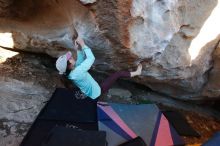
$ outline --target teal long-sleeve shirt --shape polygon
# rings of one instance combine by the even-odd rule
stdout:
[[[70,73],[68,77],[75,85],[79,87],[82,92],[89,97],[93,99],[97,98],[101,93],[101,89],[99,85],[88,72],[95,60],[95,58],[91,50],[88,46],[85,45],[82,49],[82,51],[77,51],[77,60],[75,66],[75,67]]]

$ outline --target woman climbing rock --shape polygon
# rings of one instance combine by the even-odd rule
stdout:
[[[127,78],[134,77],[140,75],[141,75],[142,69],[142,65],[140,64],[138,65],[137,70],[132,72],[126,71],[122,71],[116,72],[112,74],[99,85],[90,74],[88,71],[91,67],[95,60],[95,58],[93,54],[91,49],[85,44],[84,40],[78,37],[76,40],[73,38],[74,43],[77,50],[77,57],[75,60],[71,52],[67,52],[67,53],[59,57],[56,62],[56,67],[60,74],[65,74],[66,78],[69,80],[78,87],[81,91],[83,93],[87,96],[93,99],[95,99],[99,97],[102,93],[106,93],[112,85],[116,80],[123,77]]]

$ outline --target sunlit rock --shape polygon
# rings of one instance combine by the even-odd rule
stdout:
[[[2,63],[6,61],[7,59],[12,57],[18,54],[18,52],[14,52],[9,50],[6,50],[0,47],[0,63]]]
[[[130,40],[131,47],[131,51],[139,56],[144,57],[152,57],[157,53],[163,52],[165,49],[169,44],[175,33],[177,33],[180,29],[181,23],[182,23],[180,18],[181,13],[178,13],[178,1],[174,0],[163,1],[147,0],[149,1],[140,0],[138,1],[133,1],[132,3],[131,14],[133,18],[136,18],[135,22],[130,27],[130,34],[131,42]]]
[[[11,48],[15,47],[14,46],[14,41],[12,37],[12,33],[0,33],[0,45],[4,47]]]
[[[96,2],[96,0],[79,0],[84,4],[90,4]]]

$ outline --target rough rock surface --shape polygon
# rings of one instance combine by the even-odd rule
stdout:
[[[127,99],[131,98],[132,94],[129,90],[122,89],[118,88],[111,88],[109,91],[107,96],[112,97],[116,96],[117,97]]]
[[[149,87],[154,90],[184,100],[203,100],[207,97],[218,97],[220,92],[207,92],[209,81],[212,82],[210,76],[217,76],[216,71],[212,71],[217,66],[211,62],[216,58],[212,57],[213,52],[220,39],[218,29],[211,25],[205,29],[209,32],[213,32],[209,28],[213,28],[215,36],[208,36],[208,40],[204,39],[200,40],[203,44],[195,47],[193,41],[199,36],[205,26],[208,19],[214,17],[214,13],[219,13],[219,4],[218,0],[197,0],[193,1],[189,0],[125,0],[121,1],[117,0],[100,0],[95,2],[94,0],[31,0],[33,1],[23,0],[18,1],[12,0],[0,0],[0,32],[11,32],[14,42],[14,49],[36,52],[47,53],[55,58],[66,50],[62,47],[72,48],[71,38],[73,34],[73,28],[76,28],[80,36],[83,36],[89,46],[93,48],[96,58],[95,69],[104,71],[115,70],[128,69],[134,66],[134,61],[139,58],[146,58],[152,60],[144,65],[143,76],[133,80]],[[201,49],[197,57],[193,56],[192,52]],[[215,91],[220,90],[216,85]],[[220,21],[215,21],[214,25]]]
[[[32,123],[42,108],[49,99],[55,88],[57,86],[61,85],[59,79],[55,70],[48,69],[50,64],[54,62],[49,58],[43,59],[47,56],[41,57],[31,54],[16,54],[10,51],[5,50],[1,48],[0,49],[0,104],[0,146],[18,146]],[[43,61],[46,60],[46,62]]]
[[[211,98],[215,98],[218,99],[220,94],[220,84],[219,79],[220,81],[220,75],[219,77],[220,73],[220,44],[219,44],[216,49],[213,53],[212,56],[213,54],[213,68],[210,72],[208,78],[209,82],[205,85],[203,92],[203,96]]]
[[[49,99],[45,98],[48,96],[49,91],[46,89],[39,86],[33,85],[33,83],[29,83],[9,78],[2,79],[1,77],[0,82],[0,101],[1,105],[0,110],[1,110],[0,117],[0,145],[3,146],[15,146],[19,144],[23,138],[23,137],[30,125],[33,121],[45,103],[44,102]]]

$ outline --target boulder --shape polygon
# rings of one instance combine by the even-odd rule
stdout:
[[[74,34],[74,29],[76,29],[80,36],[84,38],[87,44],[92,48],[96,58],[94,69],[108,72],[110,70],[127,70],[135,66],[135,61],[140,58],[150,59],[151,61],[143,64],[144,67],[142,76],[138,78],[133,79],[133,81],[143,84],[158,92],[163,93],[175,98],[185,100],[204,100],[208,97],[215,98],[219,97],[218,85],[214,87],[213,80],[217,80],[216,64],[215,57],[213,57],[214,51],[220,39],[219,36],[220,32],[217,26],[219,26],[217,16],[219,12],[219,7],[218,0],[175,0],[177,1],[169,0],[166,1],[162,0],[125,0],[121,1],[115,0],[111,1],[105,0],[96,1],[92,0],[31,0],[33,1],[23,0],[17,1],[13,0],[0,0],[0,31],[3,33],[11,33],[14,41],[14,49],[39,53],[46,53],[53,57],[57,57],[69,49],[74,48],[71,39]],[[107,65],[109,67],[99,67]],[[210,91],[213,86],[214,90]]]
[[[1,103],[0,112],[0,145],[3,146],[18,146],[21,142],[30,125],[34,120],[40,111],[43,106],[45,105],[45,101],[47,101],[49,92],[48,90],[38,85],[34,85],[33,83],[29,82],[29,83],[10,78],[5,78],[1,77],[0,80],[0,105]]]
[[[110,90],[109,88],[108,95],[106,96],[118,98],[122,98],[126,100],[130,100],[128,99],[132,97],[132,93],[128,90],[117,88],[111,88]]]
[[[219,43],[216,49],[213,53],[212,56],[213,54],[213,67],[210,71],[208,77],[208,81],[204,88],[202,92],[202,96],[206,97],[207,99],[211,98],[212,99],[218,99],[220,94],[220,81],[219,83],[220,78],[219,73],[220,75],[220,45]]]

